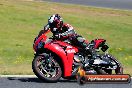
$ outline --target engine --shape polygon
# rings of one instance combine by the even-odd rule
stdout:
[[[89,60],[87,56],[85,58],[84,56],[80,54],[76,54],[75,56],[74,54],[73,67],[72,65],[73,69],[72,73],[75,74],[80,66],[84,65],[82,66],[84,66],[88,65],[87,66],[89,65]],[[97,74],[97,72],[93,69],[89,68],[91,67],[86,67],[86,74]]]

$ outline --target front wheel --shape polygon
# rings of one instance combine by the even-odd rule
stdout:
[[[44,81],[49,82],[57,82],[60,78],[62,74],[62,71],[60,66],[57,60],[55,60],[54,56],[50,56],[47,54],[45,54],[41,56],[36,56],[32,62],[32,67],[33,71],[38,78]]]

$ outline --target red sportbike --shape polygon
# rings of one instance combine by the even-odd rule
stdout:
[[[33,71],[37,77],[44,81],[51,82],[57,82],[60,78],[60,77],[69,79],[75,77],[77,73],[79,67],[82,66],[84,70],[85,70],[87,74],[123,74],[123,69],[120,63],[111,55],[107,52],[108,47],[105,42],[107,41],[103,39],[98,39],[92,40],[92,42],[88,44],[92,46],[93,46],[96,52],[96,59],[92,59],[90,54],[86,54],[83,52],[86,52],[82,49],[76,46],[74,46],[67,41],[60,41],[53,38],[47,38],[46,34],[48,33],[46,32],[40,36],[35,38],[33,46],[35,52],[33,61],[32,62],[32,67]],[[98,53],[102,50],[104,52],[103,54],[101,53],[102,54]]]

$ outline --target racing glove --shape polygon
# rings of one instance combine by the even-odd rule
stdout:
[[[54,37],[56,39],[61,39],[62,38],[62,34],[58,33],[60,34],[55,34]]]

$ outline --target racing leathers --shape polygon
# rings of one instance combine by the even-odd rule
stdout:
[[[49,29],[53,34],[53,38],[61,40],[69,40],[71,44],[79,47],[83,49],[85,49],[83,50],[87,53],[89,53],[93,56],[94,56],[93,51],[94,51],[92,47],[91,48],[90,43],[89,43],[84,39],[86,38],[84,38],[80,35],[78,35],[70,24],[63,24],[61,28],[57,29],[58,28],[52,28],[47,24],[48,25],[44,26],[44,29],[40,31],[39,35],[37,36],[39,36],[44,33],[48,31]]]

